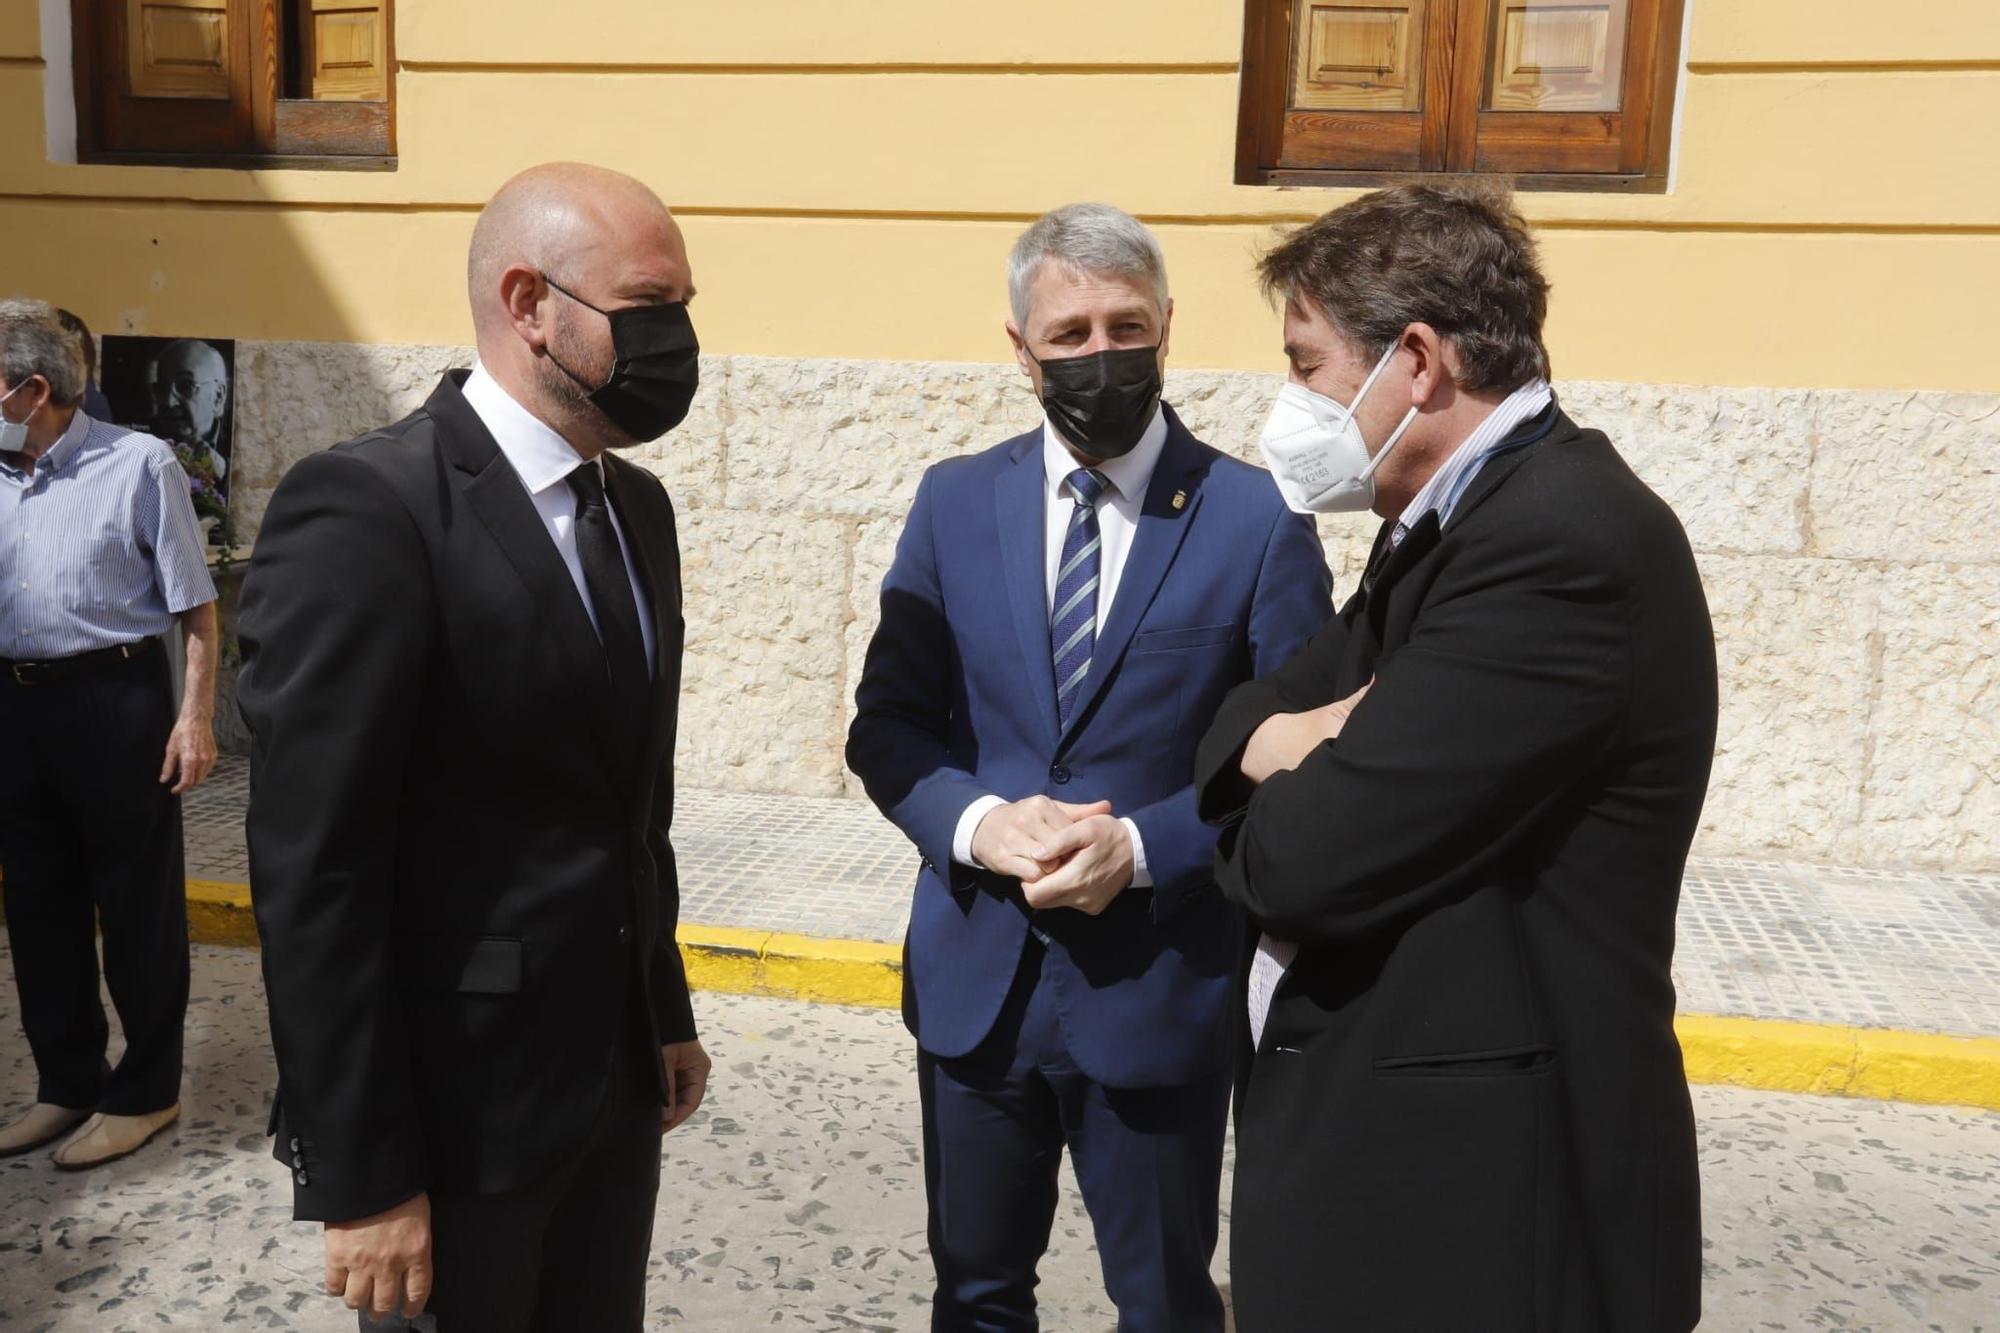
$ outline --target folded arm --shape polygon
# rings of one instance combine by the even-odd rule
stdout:
[[[1314,551],[1320,574],[1320,593],[1311,606],[1312,620],[1299,625],[1286,642],[1274,642],[1258,655],[1254,678],[1230,690],[1197,748],[1194,781],[1197,814],[1206,822],[1219,825],[1241,818],[1254,788],[1240,770],[1246,744],[1266,720],[1282,712],[1302,712],[1332,704],[1340,697],[1336,673],[1348,633],[1345,622],[1332,614],[1329,575],[1314,538]]]
[[[1252,677],[1279,673],[1331,614],[1331,578],[1312,518],[1285,511],[1278,515],[1267,538],[1252,596],[1247,633]],[[1154,891],[1154,918],[1161,921],[1181,906],[1189,895],[1206,891],[1215,879],[1216,829],[1203,818],[1197,765],[1197,778],[1162,801],[1127,813],[1142,833]],[[1260,682],[1252,681],[1227,696],[1227,701]]]
[[[1630,643],[1627,593],[1616,571],[1558,533],[1544,533],[1441,575],[1409,641],[1380,662],[1375,683],[1335,740],[1318,746],[1293,770],[1277,772],[1256,788],[1241,819],[1223,831],[1219,861],[1223,891],[1281,938],[1348,938],[1386,927],[1460,894],[1534,826],[1536,816],[1583,780],[1617,736],[1625,710]],[[1313,707],[1327,680],[1307,662],[1272,693],[1279,700]]]

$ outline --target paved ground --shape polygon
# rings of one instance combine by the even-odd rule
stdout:
[[[1675,973],[1684,1012],[1968,1035],[2000,1035],[2000,876],[1868,871],[1759,861],[1696,858],[1687,870],[1680,915]],[[683,888],[683,921],[863,940],[900,940],[916,861],[908,843],[865,802],[692,790],[677,800],[675,840]],[[190,877],[241,883],[248,879],[241,824],[248,765],[229,759],[187,805]]]
[[[928,1276],[910,1046],[893,1014],[702,994],[696,1004],[717,1069],[708,1107],[669,1140],[650,1291],[651,1326],[724,1333],[758,1330],[915,1330],[927,1327]],[[319,1293],[316,1229],[289,1222],[288,1184],[262,1133],[271,1080],[255,953],[198,947],[184,1117],[178,1130],[136,1158],[82,1176],[57,1173],[41,1153],[0,1163],[0,1330],[21,1333],[120,1333],[161,1328],[349,1329],[336,1304]],[[1699,1088],[1708,1242],[1706,1327],[1722,1330],[2000,1330],[2000,1115]],[[1114,1323],[1099,1288],[1088,1228],[1072,1189],[1043,1276],[1046,1327],[1098,1333]],[[33,1094],[32,1068],[18,1033],[10,954],[0,946],[0,1116],[12,1116]]]

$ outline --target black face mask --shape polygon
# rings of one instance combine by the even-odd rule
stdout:
[[[561,363],[549,347],[550,360],[576,383],[589,390],[589,400],[619,429],[638,442],[652,441],[684,421],[698,386],[698,342],[684,302],[604,311],[543,275],[551,289],[608,318],[615,360],[610,377],[602,386],[592,387]]]
[[[1136,446],[1153,418],[1163,390],[1157,347],[1108,350],[1087,355],[1036,361],[1042,372],[1042,401],[1049,418],[1066,441],[1087,456],[1100,460],[1122,457]]]

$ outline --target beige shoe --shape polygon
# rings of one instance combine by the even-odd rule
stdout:
[[[81,1170],[115,1161],[136,1151],[177,1120],[181,1108],[176,1104],[160,1111],[136,1116],[95,1114],[55,1152],[54,1163],[62,1170]]]
[[[0,1129],[0,1157],[17,1155],[39,1147],[59,1137],[90,1115],[89,1110],[68,1108],[53,1104],[37,1102],[19,1119]]]

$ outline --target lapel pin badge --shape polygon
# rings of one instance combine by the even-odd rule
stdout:
[[[1187,494],[1185,490],[1178,490],[1171,499],[1171,508],[1177,512],[1184,508],[1187,500]]]

